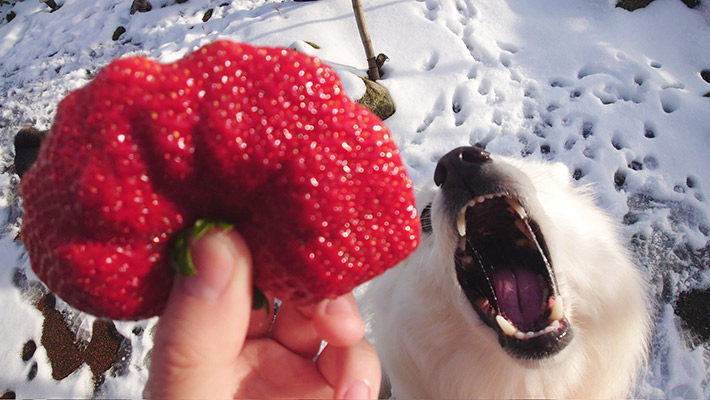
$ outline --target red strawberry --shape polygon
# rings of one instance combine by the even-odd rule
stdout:
[[[168,263],[175,235],[202,217],[233,223],[248,241],[255,264],[255,284],[267,293],[304,304],[343,294],[402,260],[418,245],[419,227],[410,182],[391,137],[378,118],[347,98],[334,71],[316,59],[286,49],[262,48],[222,41],[205,46],[176,63],[165,65],[140,57],[115,61],[102,70],[91,83],[67,96],[60,104],[49,136],[42,146],[36,163],[21,181],[25,212],[22,231],[33,269],[52,291],[80,310],[117,319],[136,319],[160,314],[175,274]]]

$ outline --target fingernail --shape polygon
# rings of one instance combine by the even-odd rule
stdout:
[[[332,315],[353,314],[353,307],[351,303],[344,297],[339,297],[328,301],[325,308],[325,314]]]
[[[229,285],[234,271],[235,259],[233,249],[228,237],[222,233],[209,233],[195,242],[192,246],[192,257],[197,273],[192,276],[184,276],[178,275],[176,284],[187,294],[204,300],[213,301],[219,298]]]
[[[343,397],[344,399],[357,400],[364,400],[370,398],[370,386],[368,380],[357,380],[350,385],[346,391]]]

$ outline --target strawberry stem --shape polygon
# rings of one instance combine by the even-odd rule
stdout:
[[[191,250],[191,244],[210,231],[217,228],[224,230],[230,230],[234,228],[234,225],[221,221],[217,221],[209,219],[198,219],[192,227],[183,230],[177,234],[175,240],[173,248],[171,252],[171,264],[176,273],[186,276],[194,276],[197,272],[192,259]]]

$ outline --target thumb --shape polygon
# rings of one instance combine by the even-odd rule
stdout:
[[[192,254],[197,274],[193,276],[176,276],[172,291],[165,309],[158,323],[151,360],[149,380],[146,385],[146,396],[153,398],[232,398],[237,388],[234,377],[235,364],[244,342],[249,324],[252,300],[251,256],[244,240],[236,231],[215,230],[204,235],[192,245]]]

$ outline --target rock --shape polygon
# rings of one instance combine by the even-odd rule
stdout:
[[[633,11],[640,8],[643,8],[649,5],[653,0],[621,0],[617,2],[616,7],[622,8],[629,11]]]
[[[23,347],[22,352],[22,360],[26,362],[30,360],[33,356],[37,348],[36,343],[32,340],[28,340]]]
[[[710,288],[703,290],[693,290],[681,293],[680,294],[674,306],[675,313],[680,317],[683,322],[684,326],[694,333],[699,339],[706,343],[710,342],[710,311]]]
[[[151,3],[146,0],[134,0],[131,6],[130,13],[130,14],[134,14],[136,12],[147,12],[152,10],[152,6]]]
[[[702,78],[705,82],[710,83],[710,69],[703,69],[700,74]]]
[[[53,12],[59,9],[61,7],[53,0],[40,0],[40,2],[44,3],[51,8],[52,12]]]
[[[378,83],[365,78],[362,78],[366,86],[366,91],[362,98],[357,101],[360,104],[367,108],[375,114],[381,119],[384,120],[394,114],[395,109],[393,101],[387,89]]]
[[[694,8],[698,7],[701,3],[701,1],[699,0],[682,0],[685,5],[690,8]]]
[[[41,131],[30,126],[26,126],[19,131],[14,138],[15,156],[14,164],[15,166],[15,172],[21,177],[31,166],[36,160],[40,147],[41,143],[47,135],[49,131]]]
[[[309,45],[315,49],[321,49],[319,48],[321,47],[316,44],[312,42],[308,41],[304,41],[305,43]]]
[[[311,56],[317,56],[317,50],[320,50],[320,47],[316,44],[310,41],[296,40],[288,46],[291,49],[304,54]]]
[[[211,8],[207,10],[202,19],[203,22],[207,22],[212,16],[213,12],[213,9]]]
[[[120,37],[126,32],[126,28],[122,26],[119,26],[114,32],[112,36],[112,40],[115,41],[119,40]]]
[[[631,11],[648,6],[648,5],[655,0],[619,0],[615,6]],[[701,4],[701,0],[681,0],[687,7],[692,8],[696,8]]]

